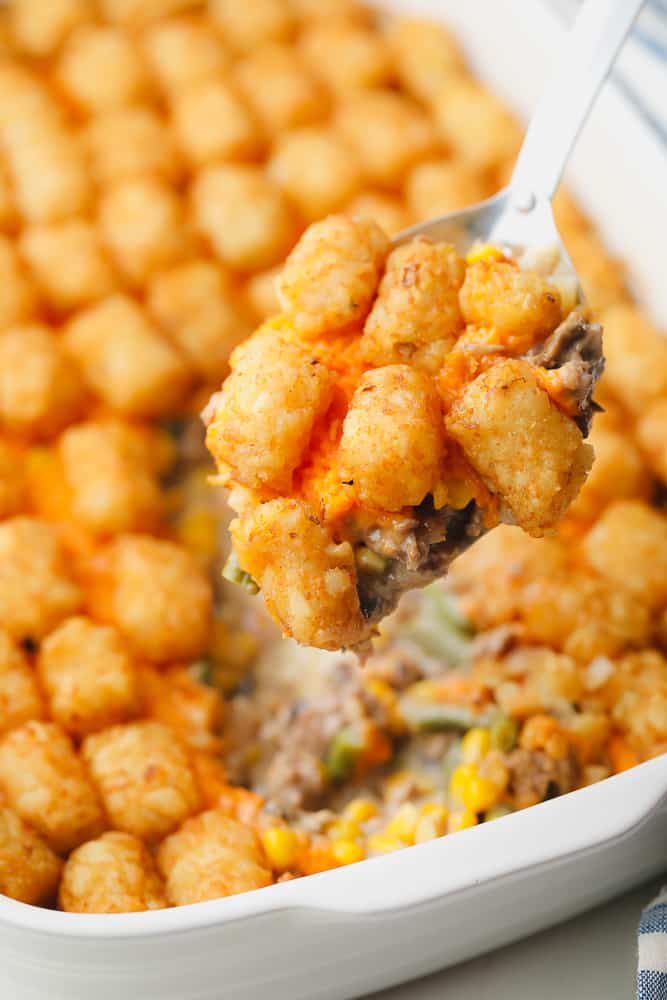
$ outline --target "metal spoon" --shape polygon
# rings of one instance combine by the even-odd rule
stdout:
[[[393,242],[400,243],[419,235],[452,243],[464,252],[476,241],[492,242],[516,251],[528,248],[556,247],[560,252],[562,266],[576,278],[576,273],[556,228],[551,202],[572,149],[597,95],[618,54],[624,40],[645,0],[586,0],[571,31],[557,70],[548,84],[530,123],[509,185],[493,197],[465,210],[441,216],[402,231]],[[578,285],[579,300],[583,300],[583,295]]]

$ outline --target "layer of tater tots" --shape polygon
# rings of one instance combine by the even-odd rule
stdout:
[[[96,840],[90,840],[73,851],[64,868],[59,890],[59,904],[61,909],[68,912],[93,913],[132,912],[165,908],[167,904],[162,883],[150,852],[141,839],[118,831],[109,831]]]

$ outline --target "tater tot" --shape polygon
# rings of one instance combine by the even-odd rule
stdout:
[[[183,359],[150,322],[138,304],[125,295],[117,294],[83,310],[71,319],[65,331],[63,345],[79,367],[88,386],[112,408],[125,414],[136,416],[155,416],[172,410],[181,399],[189,381],[189,373]]]
[[[582,284],[587,302],[596,315],[609,308],[629,302],[629,294],[626,282],[626,266],[621,260],[609,254],[599,237],[593,231],[580,228],[577,232],[569,232],[565,240],[567,250],[573,261],[577,275]]]
[[[181,18],[158,21],[149,27],[144,35],[144,50],[151,68],[163,90],[175,94],[182,93],[189,87],[210,78],[218,77],[226,68],[228,59],[222,39],[206,21],[193,18]]]
[[[33,830],[12,810],[0,805],[0,894],[33,905],[46,905],[54,899],[62,868],[62,861],[38,834]]]
[[[379,87],[391,83],[394,75],[390,49],[382,35],[363,26],[340,22],[318,24],[316,20],[307,26],[300,39],[300,50],[305,60],[335,94],[344,95],[368,88]]]
[[[667,601],[667,517],[640,500],[621,500],[609,506],[583,540],[582,548],[589,565],[623,589],[627,589],[654,610],[659,610]]]
[[[343,136],[356,150],[364,170],[370,180],[383,186],[394,187],[400,183],[408,170],[417,162],[430,156],[436,151],[438,143],[434,126],[418,105],[403,95],[387,90],[378,90],[361,94],[340,104],[334,118],[335,123]]]
[[[205,573],[190,553],[177,544],[145,535],[120,535],[97,554],[91,570],[91,588],[87,594],[93,616],[114,625],[122,632],[137,655],[158,662],[193,659],[204,651],[208,639],[212,601],[210,584]]]
[[[19,51],[33,57],[45,57],[53,55],[73,29],[90,20],[93,14],[89,0],[50,0],[46,4],[41,0],[13,0],[8,4],[9,24],[13,42]]]
[[[392,511],[408,506],[418,506],[435,485],[440,475],[444,456],[444,437],[441,408],[434,385],[426,375],[406,365],[394,364],[368,372],[361,378],[344,421],[338,459],[341,481],[352,481],[355,494],[368,507]]]
[[[315,422],[328,408],[333,392],[333,377],[305,348],[296,343],[285,341],[275,330],[265,330],[258,333],[236,350],[232,358],[232,371],[219,393],[213,397],[208,416],[207,445],[214,457],[232,468],[235,479],[251,488],[287,489],[291,484],[293,472],[304,456]]]
[[[143,712],[147,717],[163,723],[175,731],[184,743],[203,752],[217,753],[221,747],[219,731],[224,712],[224,703],[219,690],[197,679],[195,666],[173,666],[159,670],[151,666],[143,666],[139,675]]]
[[[245,287],[246,300],[256,315],[262,320],[272,317],[280,312],[280,305],[277,292],[277,283],[282,267],[278,266],[251,276]]]
[[[35,295],[29,279],[22,266],[13,244],[6,236],[0,236],[0,329],[25,321],[33,315],[35,307]]]
[[[438,340],[447,341],[446,346],[451,348],[464,325],[459,305],[459,291],[465,276],[465,263],[452,246],[445,243],[433,243],[425,239],[417,239],[398,247],[390,253],[376,299],[364,327],[362,350],[364,358],[375,366],[418,362],[417,352],[419,348]]]
[[[405,204],[396,196],[382,192],[366,190],[349,202],[345,209],[346,214],[358,219],[371,219],[376,222],[381,229],[391,237],[410,226],[413,220]]]
[[[310,226],[288,258],[278,281],[278,296],[282,307],[299,333],[311,336],[363,323],[370,309],[389,247],[388,238],[372,220],[356,220],[336,214]]]
[[[291,0],[290,5],[295,14],[305,21],[326,21],[332,24],[342,22],[353,24],[365,24],[372,23],[373,17],[373,11],[367,6],[354,0]]]
[[[489,185],[481,175],[477,173],[461,160],[430,160],[416,165],[407,178],[405,188],[407,202],[416,219],[420,221],[424,221],[440,215],[461,210],[485,199],[492,193]]]
[[[98,625],[83,616],[67,619],[44,640],[39,651],[37,666],[39,677],[48,700],[51,717],[73,736],[80,737],[128,719],[137,712],[139,701],[136,671],[125,645],[117,631],[109,626]]]
[[[172,112],[175,135],[188,161],[195,167],[217,160],[241,160],[249,158],[257,151],[259,144],[259,135],[257,126],[252,115],[232,88],[224,80],[210,79],[191,86],[181,94],[174,95],[172,102]]]
[[[63,871],[59,892],[59,907],[66,912],[89,913],[121,913],[160,909],[167,906],[163,885],[150,852],[139,839],[129,834],[116,831],[109,831],[77,848],[70,856]]]
[[[0,334],[0,424],[16,433],[33,437],[51,437],[79,414],[83,403],[84,393],[80,376],[52,331],[45,326],[36,325],[16,326]]]
[[[10,805],[20,817],[36,829],[57,853],[66,853],[83,842],[100,834],[106,826],[105,819],[97,795],[83,764],[76,752],[70,739],[60,726],[52,722],[31,721],[5,735],[0,744],[0,787],[3,787]]]
[[[158,722],[146,720],[113,727],[87,737],[82,746],[82,755],[89,768],[113,827],[149,842],[156,841],[167,835],[196,810],[199,800],[196,784],[185,753],[171,729]]]
[[[183,905],[222,897],[263,887],[272,883],[273,877],[263,855],[256,835],[253,830],[215,810],[209,810],[187,821],[180,830],[168,837],[161,845],[158,852],[158,864],[165,878],[168,897],[172,905]]]
[[[81,220],[72,220],[66,222],[30,227],[24,230],[19,242],[20,250],[30,267],[43,298],[56,310],[68,311],[109,294],[116,284],[114,272],[101,246],[96,228],[88,222]]]
[[[99,201],[99,217],[100,235],[122,273],[133,284],[142,285],[156,272],[187,257],[192,248],[192,238],[184,217],[183,206],[176,192],[160,179],[147,176],[128,179],[119,183],[104,193]]]
[[[241,567],[255,579],[261,588],[266,605],[287,634],[303,644],[338,650],[357,641],[363,624],[356,587],[356,572],[353,552],[349,543],[335,544],[326,528],[320,525],[307,507],[297,500],[277,499],[260,505],[232,522],[230,529],[234,545]]]
[[[287,130],[309,124],[325,115],[328,108],[328,101],[325,93],[313,74],[302,64],[293,48],[285,45],[270,44],[250,53],[236,66],[235,77],[239,89],[257,117],[266,133],[272,136]]]
[[[82,28],[71,36],[64,48],[56,69],[57,79],[67,96],[82,110],[93,114],[130,104],[142,99],[148,91],[147,74],[139,53],[129,35],[111,26],[96,25]]]
[[[221,379],[227,371],[229,357],[234,347],[250,333],[249,321],[227,274],[213,261],[197,259],[155,276],[148,289],[147,304],[149,312],[166,335],[187,358],[193,369],[209,382]]]
[[[49,524],[34,518],[19,516],[0,523],[0,626],[7,630],[16,641],[39,640],[50,631],[64,618],[76,611],[81,601],[80,590],[67,573],[65,558],[56,529]]]
[[[16,208],[14,195],[6,168],[0,161],[0,230],[10,229],[14,227],[16,222]]]
[[[294,17],[289,4],[282,0],[253,0],[252,4],[240,5],[234,0],[209,0],[208,8],[210,17],[221,29],[226,42],[235,50],[242,53],[251,51],[264,42],[281,42],[288,41],[292,35],[295,27]]]
[[[649,465],[654,472],[663,482],[667,484],[667,399],[659,399],[652,403],[640,417],[635,428],[636,439]]]
[[[461,445],[467,458],[495,494],[505,503],[520,526],[530,534],[538,537],[554,526],[578,492],[592,463],[593,455],[591,447],[583,442],[581,433],[572,420],[559,410],[540,386],[533,366],[522,360],[504,360],[479,376],[468,385],[445,419],[447,431]]]
[[[614,394],[631,413],[640,416],[653,401],[667,395],[667,341],[635,305],[619,305],[605,311],[602,316],[606,360],[605,381]]]
[[[363,178],[361,167],[353,150],[330,129],[310,127],[284,133],[277,141],[267,167],[269,174],[287,193],[306,221],[314,221],[340,208],[361,189]]]
[[[396,62],[399,80],[412,95],[421,100],[428,101],[436,96],[449,82],[452,78],[465,72],[465,65],[460,47],[450,32],[444,27],[431,21],[413,17],[396,17],[390,22],[387,33],[387,39]]]
[[[201,5],[201,0],[100,0],[100,7],[106,19],[112,22],[132,28],[140,27],[160,18],[164,18],[186,12]]]
[[[609,503],[617,499],[632,498],[649,498],[652,485],[649,470],[631,436],[620,429],[612,430],[594,421],[589,439],[595,453],[595,460],[581,491],[570,507],[570,512],[575,518],[592,522]]]
[[[4,629],[0,629],[0,735],[30,720],[42,718],[44,710],[35,675],[21,649]]]
[[[531,271],[523,271],[511,264],[500,261],[480,260],[468,266],[460,294],[461,311],[466,322],[474,326],[495,330],[500,339],[511,352],[523,353],[531,348],[535,342],[554,330],[562,318],[560,293],[552,283]]]
[[[244,271],[260,270],[278,263],[291,246],[295,235],[293,218],[286,197],[278,186],[258,167],[247,165],[222,165],[207,167],[196,176],[193,187],[193,203],[197,227],[210,242],[215,253],[231,267]]]
[[[501,168],[516,155],[521,143],[522,131],[517,121],[502,102],[480,84],[467,77],[459,76],[449,80],[445,86],[433,97],[433,109],[442,137],[452,150],[472,167],[480,171]]]
[[[151,108],[143,106],[135,106],[111,111],[94,117],[82,135],[90,157],[93,175],[100,185],[109,185],[131,178],[140,178],[147,175],[156,175],[172,181],[178,178],[182,168],[171,129],[158,113]]]
[[[19,512],[24,501],[25,491],[24,471],[22,465],[22,457],[20,449],[12,442],[0,439],[0,520]]]

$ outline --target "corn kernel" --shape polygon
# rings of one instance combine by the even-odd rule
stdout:
[[[462,803],[464,792],[471,778],[477,774],[476,767],[472,764],[461,764],[454,769],[451,776],[448,789],[451,799],[458,803]]]
[[[297,861],[299,849],[299,840],[296,833],[292,829],[276,827],[265,831],[261,836],[262,842],[266,856],[272,868],[277,871],[284,871],[293,867]]]
[[[491,740],[489,730],[479,727],[474,727],[467,732],[464,736],[461,743],[461,759],[464,764],[477,764],[486,754],[490,750]]]
[[[466,256],[466,263],[469,265],[482,260],[504,260],[504,255],[501,249],[496,245],[489,243],[474,244]]]
[[[338,819],[331,824],[327,829],[327,833],[330,838],[334,840],[353,840],[361,836],[361,830],[358,824],[352,820],[348,819]]]
[[[494,783],[487,779],[478,775],[474,775],[469,780],[463,791],[463,803],[466,808],[475,813],[483,812],[495,805],[500,796],[500,790]]]
[[[402,805],[397,811],[386,827],[384,832],[391,837],[396,837],[408,844],[413,843],[417,824],[419,819],[419,814],[414,804],[408,802]]]
[[[374,817],[378,814],[378,806],[370,799],[357,798],[350,801],[344,810],[343,815],[348,819],[356,823],[363,823]]]
[[[391,836],[385,833],[379,833],[373,835],[368,838],[368,846],[372,852],[384,854],[393,852],[406,846],[404,842],[395,836]]]
[[[448,824],[448,833],[454,833],[477,825],[478,820],[475,813],[468,809],[463,809],[450,814]]]
[[[432,816],[447,818],[449,811],[446,806],[436,802],[429,802],[421,806],[419,811],[421,817]]]
[[[334,842],[332,849],[332,854],[336,861],[340,865],[345,865],[355,863],[364,859],[366,855],[363,846],[354,840],[349,840],[341,839]]]
[[[448,810],[443,806],[432,804],[436,807],[425,814],[422,807],[422,815],[418,822],[415,832],[414,842],[417,844],[426,842],[437,838],[443,835],[447,829],[447,823],[449,815]]]

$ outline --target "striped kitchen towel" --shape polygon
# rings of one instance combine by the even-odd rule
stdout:
[[[665,886],[659,895],[643,912],[639,927],[638,938],[637,1000],[667,1000],[667,886]]]

